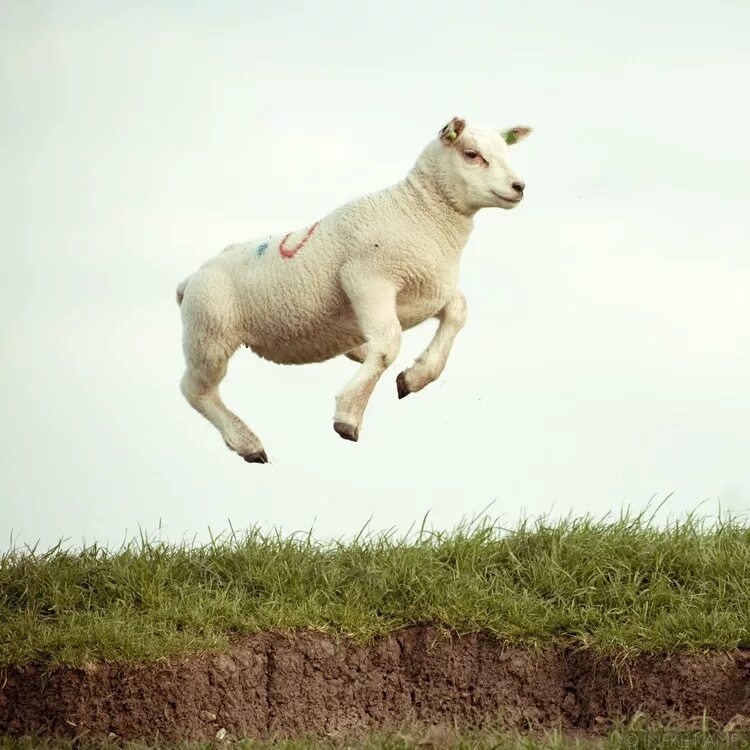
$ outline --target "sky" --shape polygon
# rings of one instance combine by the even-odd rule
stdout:
[[[750,512],[750,46],[750,5],[746,0],[498,3],[356,2],[50,2],[5,0],[0,7],[0,348],[1,549],[13,544],[116,543],[142,532],[177,541],[255,525],[343,538],[363,528],[405,530],[424,519],[442,529],[485,511],[511,526],[519,517],[614,514],[656,506],[659,522],[695,510],[707,515]],[[344,358],[312,366],[277,366],[242,350],[235,355],[221,390],[225,400],[262,439],[273,464],[249,465],[227,450],[215,429],[188,406],[177,388],[183,367],[176,284],[227,244],[306,226],[347,200],[401,180],[427,142],[453,115],[498,128],[531,124],[534,134],[511,150],[511,164],[528,185],[518,210],[483,210],[462,259],[461,282],[470,314],[440,381],[399,402],[394,377],[422,351],[436,327],[431,321],[405,334],[399,358],[375,389],[358,444],[343,441],[331,430],[335,395],[357,366]]]

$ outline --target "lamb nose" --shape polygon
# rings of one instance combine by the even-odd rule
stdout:
[[[520,194],[523,194],[525,187],[525,183],[521,181],[517,181],[512,183],[512,186],[514,190]]]

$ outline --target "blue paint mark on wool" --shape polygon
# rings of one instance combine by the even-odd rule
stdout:
[[[256,252],[258,257],[262,257],[268,247],[268,244],[266,241],[257,247]]]

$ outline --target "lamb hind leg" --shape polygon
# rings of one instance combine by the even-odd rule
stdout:
[[[464,296],[459,290],[455,290],[449,301],[438,313],[439,326],[432,340],[428,346],[411,367],[399,374],[397,378],[397,390],[399,399],[418,391],[438,378],[445,368],[450,351],[454,341],[466,321],[467,308]]]
[[[353,279],[354,273],[348,278],[342,274],[342,283],[350,301],[361,330],[367,341],[363,348],[366,357],[357,372],[336,398],[336,408],[334,420],[334,429],[344,439],[357,442],[365,409],[377,382],[387,367],[395,360],[400,347],[401,329],[396,310],[396,289],[389,281],[378,279]]]
[[[227,371],[227,364],[233,350],[228,351],[215,336],[194,336],[195,332],[189,327],[185,330],[184,345],[187,367],[181,382],[181,390],[188,402],[218,429],[228,447],[250,463],[268,463],[268,458],[260,440],[237,415],[227,408],[221,399],[218,388]]]

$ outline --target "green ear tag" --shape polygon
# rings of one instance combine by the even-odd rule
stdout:
[[[457,137],[455,130],[451,130],[451,131],[447,133],[447,138],[451,141],[455,141]]]
[[[519,140],[513,131],[506,131],[503,135],[505,142],[509,145],[513,145]]]

